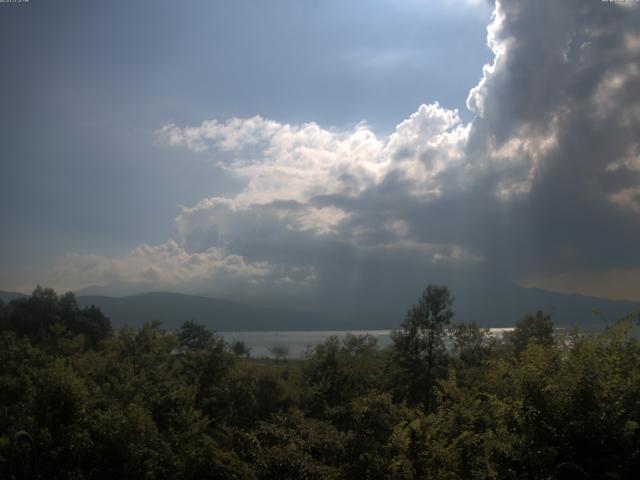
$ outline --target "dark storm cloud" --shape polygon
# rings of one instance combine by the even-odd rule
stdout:
[[[518,251],[514,273],[522,277],[532,273],[546,273],[571,270],[595,270],[616,267],[635,268],[640,261],[635,245],[640,237],[639,206],[632,193],[640,184],[637,147],[640,136],[640,49],[637,44],[640,32],[640,11],[637,7],[593,1],[541,2],[509,1],[500,3],[497,11],[499,26],[494,32],[494,50],[498,51],[494,71],[486,76],[478,89],[470,95],[469,104],[480,114],[473,122],[469,143],[469,158],[482,158],[516,138],[549,137],[554,141],[546,153],[512,151],[512,157],[522,155],[523,174],[510,181],[526,180],[529,193],[513,200],[508,222],[513,232],[527,231],[527,239],[512,238]],[[495,184],[503,181],[505,171],[499,163],[488,168]],[[489,258],[501,261],[498,249]],[[490,244],[482,249],[489,252]]]

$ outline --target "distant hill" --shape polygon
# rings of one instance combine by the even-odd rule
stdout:
[[[91,296],[79,296],[78,300],[81,305],[96,305],[111,319],[114,326],[124,325],[139,326],[148,321],[160,320],[166,329],[175,329],[187,320],[193,320],[206,325],[216,331],[305,330],[312,326],[316,328],[325,328],[320,316],[303,311],[262,307],[205,297],[172,293],[157,292],[123,297]]]
[[[27,297],[27,295],[17,292],[9,292],[0,290],[0,300],[1,300],[5,303],[7,303],[13,300]]]
[[[391,308],[368,309],[348,315],[344,313],[264,307],[199,296],[158,292],[122,297],[92,296],[78,296],[81,305],[97,305],[110,318],[115,326],[126,324],[137,327],[147,321],[160,320],[166,328],[174,329],[186,320],[194,320],[204,324],[217,331],[239,331],[363,329],[393,329],[399,326],[409,305],[405,309]],[[454,307],[457,321],[475,321],[481,325],[489,327],[512,326],[526,313],[539,310],[551,313],[556,326],[569,326],[575,324],[585,328],[601,328],[627,314],[640,311],[640,303],[613,301],[575,295],[566,295],[512,286],[509,291],[491,296],[467,293],[457,297]]]
[[[118,297],[124,297],[149,293],[156,292],[174,291],[170,288],[158,286],[151,288],[147,285],[127,282],[113,282],[105,285],[92,285],[73,291],[78,296],[95,296]]]
[[[194,320],[218,331],[336,330],[398,329],[411,303],[396,306],[382,296],[348,309],[323,305],[305,308],[267,307],[201,296],[162,292],[147,293],[118,297],[102,295],[88,295],[78,292],[77,298],[81,305],[96,305],[110,318],[115,328],[124,325],[139,326],[148,321],[160,320],[166,329],[174,329],[187,320]],[[451,287],[456,299],[454,305],[455,321],[462,322],[476,321],[480,326],[493,327],[513,326],[525,313],[541,310],[550,313],[557,327],[576,325],[584,329],[601,328],[627,314],[640,312],[640,302],[615,301],[577,295],[568,295],[512,285],[492,286],[491,292]],[[21,293],[0,291],[0,299],[6,303],[12,300],[27,297]]]
[[[475,320],[479,324],[489,326],[511,326],[515,323],[526,313],[541,310],[551,314],[556,326],[568,327],[575,324],[583,328],[601,328],[631,313],[640,313],[640,302],[620,301],[604,299],[579,295],[556,293],[534,288],[525,288],[514,285],[506,285],[501,288],[491,295],[477,292],[462,292],[457,298],[454,307],[457,318],[467,321]]]

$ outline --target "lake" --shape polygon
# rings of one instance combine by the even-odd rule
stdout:
[[[266,357],[273,358],[269,348],[276,346],[286,346],[289,350],[289,358],[300,358],[308,348],[314,347],[325,342],[330,336],[336,336],[342,339],[348,334],[357,335],[370,335],[377,339],[379,348],[391,345],[391,330],[352,330],[350,331],[289,331],[255,332],[219,332],[226,342],[242,341],[250,350],[251,357],[257,358]],[[496,336],[512,329],[511,328],[490,328],[490,332]]]

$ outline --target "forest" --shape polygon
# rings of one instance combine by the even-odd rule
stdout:
[[[79,306],[72,292],[61,295],[39,286],[30,297],[0,305],[0,476],[12,478],[82,479],[628,479],[640,470],[640,347],[632,314],[597,332],[555,329],[550,315],[538,311],[514,320],[515,330],[500,336],[454,317],[454,297],[446,286],[429,285],[394,330],[392,346],[381,348],[371,336],[332,337],[299,359],[252,358],[243,343],[226,344],[220,336],[195,322],[185,322],[178,331],[166,331],[159,322],[113,330],[108,318],[97,308]],[[18,431],[27,431],[36,444],[37,462],[27,444],[13,442]]]

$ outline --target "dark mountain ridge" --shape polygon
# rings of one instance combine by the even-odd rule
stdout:
[[[303,325],[312,325],[316,328],[322,325],[322,319],[319,315],[301,310],[264,307],[207,297],[166,292],[153,292],[123,297],[93,296],[79,296],[78,300],[81,305],[96,305],[111,319],[114,326],[124,325],[139,326],[148,321],[160,320],[166,329],[175,329],[187,320],[193,320],[206,325],[216,331],[306,330]]]
[[[394,329],[400,325],[410,305],[397,306],[382,303],[383,299],[346,311],[336,308],[319,306],[305,308],[271,307],[201,296],[167,292],[152,292],[120,297],[101,295],[77,295],[80,306],[96,305],[111,319],[114,328],[124,325],[139,326],[146,322],[158,320],[168,329],[174,329],[187,320],[194,320],[218,331],[341,330]],[[484,327],[511,327],[526,313],[541,310],[551,314],[556,326],[563,327],[576,325],[584,329],[599,329],[626,315],[640,313],[640,302],[619,301],[576,295],[561,294],[538,289],[508,285],[488,296],[486,292],[462,291],[457,295],[454,306],[456,322],[475,322]],[[27,297],[21,293],[0,291],[0,299],[6,303],[12,300]]]

